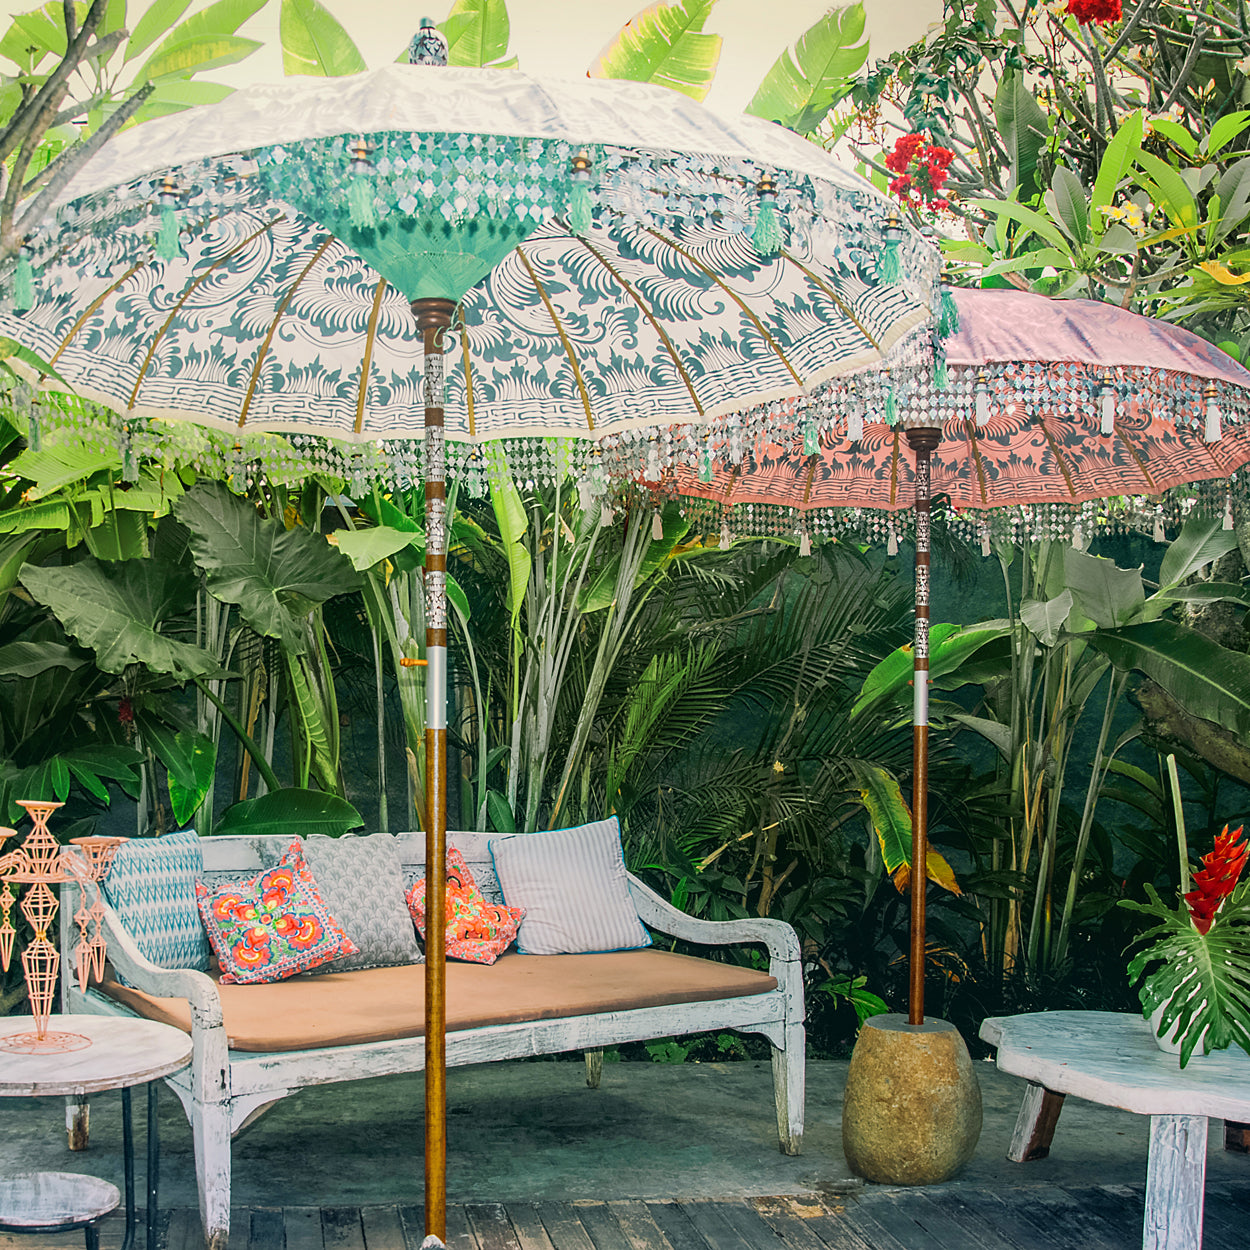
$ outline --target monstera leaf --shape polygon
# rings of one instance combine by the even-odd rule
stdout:
[[[105,672],[121,674],[129,664],[140,663],[152,671],[190,679],[219,671],[220,665],[208,651],[165,635],[161,628],[185,612],[187,605],[194,602],[195,584],[192,572],[151,559],[111,563],[88,558],[68,567],[23,566],[21,580],[33,597],[50,609],[70,636],[95,652],[97,665]]]
[[[209,591],[219,600],[236,605],[247,624],[259,634],[279,639],[289,654],[305,654],[310,639],[304,621],[314,608],[334,596],[360,589],[361,581],[350,560],[327,542],[326,538],[298,526],[288,531],[280,522],[263,518],[252,504],[235,495],[220,483],[200,482],[177,502],[174,515],[190,530],[190,548],[197,563],[205,574]]]

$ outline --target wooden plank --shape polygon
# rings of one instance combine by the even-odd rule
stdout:
[[[300,1206],[291,1206],[284,1209],[284,1221],[286,1250],[323,1250],[324,1245],[320,1210],[316,1207]]]
[[[198,1210],[190,1208],[176,1208],[169,1213],[169,1219],[165,1232],[164,1250],[203,1250],[203,1236]]]
[[[505,1207],[511,1225],[521,1250],[554,1250],[548,1233],[542,1222],[536,1204],[532,1203],[514,1203]]]
[[[846,1216],[848,1223],[876,1250],[947,1250],[939,1240],[926,1233],[899,1204],[896,1195],[877,1191],[862,1195],[857,1202],[848,1202]]]
[[[656,1224],[660,1228],[673,1250],[707,1250],[707,1244],[703,1238],[694,1228],[681,1205],[674,1201],[656,1201],[646,1203],[647,1210]]]
[[[1007,1155],[1008,1159],[1015,1162],[1036,1161],[1048,1157],[1056,1126],[1063,1106],[1065,1095],[1050,1090],[1038,1083],[1030,1081],[1027,1085]]]
[[[809,1223],[815,1216],[824,1214],[824,1208],[814,1203],[801,1204],[783,1197],[751,1198],[751,1204],[758,1215],[777,1235],[789,1250],[826,1250],[826,1246],[813,1230]],[[851,1244],[856,1250],[864,1244],[852,1234]],[[798,1208],[811,1212],[806,1219],[798,1214]]]
[[[1081,1245],[1082,1250],[1135,1250],[1143,1243],[1141,1226],[1127,1228],[1111,1219],[1104,1218],[1091,1204],[1082,1204],[1062,1188],[1051,1186],[1036,1186],[1010,1192],[1006,1197],[1012,1207],[1020,1210],[1022,1215],[1040,1229],[1059,1235],[1067,1246]]]
[[[250,1228],[247,1250],[284,1250],[285,1241],[284,1217],[281,1210],[273,1208],[256,1208],[251,1211]]]
[[[466,1205],[465,1209],[468,1220],[480,1250],[520,1250],[520,1246],[504,1208],[500,1203]]]
[[[589,1235],[597,1250],[633,1250],[632,1244],[622,1229],[618,1220],[606,1202],[596,1202],[580,1201],[573,1204],[578,1219]]]
[[[422,1205],[400,1205],[397,1210],[404,1236],[404,1244],[408,1250],[419,1250],[424,1238],[424,1209]]]
[[[818,1205],[790,1198],[785,1208],[829,1250],[874,1250],[873,1244],[855,1230],[848,1213],[848,1201],[844,1199],[824,1201]],[[850,1199],[849,1204],[854,1206],[854,1199]]]
[[[243,1207],[236,1207],[231,1209],[229,1227],[229,1244],[236,1250],[247,1250],[250,1234],[251,1212],[249,1208]]]
[[[393,1205],[362,1206],[361,1218],[366,1250],[406,1250],[406,1242],[405,1235],[397,1207]]]
[[[321,1211],[322,1236],[325,1250],[365,1250],[364,1236],[359,1207],[323,1207]]]
[[[735,1234],[740,1237],[745,1245],[760,1250],[785,1250],[784,1243],[773,1227],[763,1219],[761,1215],[750,1202],[744,1199],[726,1199],[711,1204],[714,1211]]]
[[[445,1243],[447,1250],[478,1250],[477,1243],[464,1205],[448,1206],[446,1213],[446,1236]]]
[[[674,1250],[653,1218],[645,1203],[641,1201],[616,1200],[607,1203],[632,1250]]]
[[[942,1208],[950,1212],[959,1223],[996,1234],[1020,1250],[1073,1250],[1072,1246],[1061,1237],[1027,1219],[1019,1208],[1017,1200],[1022,1189],[1005,1190],[1002,1195],[978,1189],[936,1191],[931,1200]]]
[[[754,1250],[750,1242],[741,1235],[720,1209],[725,1204],[717,1202],[700,1200],[682,1200],[679,1205],[696,1231],[712,1250]],[[774,1232],[768,1228],[768,1238],[776,1244]]]
[[[953,1213],[932,1201],[932,1192],[928,1189],[918,1189],[908,1194],[909,1208],[915,1219],[926,1232],[949,1246],[959,1245],[967,1250],[1013,1250],[1012,1243],[1005,1239],[994,1229],[974,1220],[962,1221]]]
[[[555,1250],[595,1250],[593,1242],[570,1205],[550,1202],[543,1202],[538,1205],[538,1212]]]

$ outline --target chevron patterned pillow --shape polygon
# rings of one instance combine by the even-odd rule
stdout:
[[[196,902],[195,879],[203,870],[200,842],[195,830],[185,829],[155,838],[132,839],[120,845],[104,884],[104,893],[146,958],[161,968],[205,970],[209,967],[209,945]]]

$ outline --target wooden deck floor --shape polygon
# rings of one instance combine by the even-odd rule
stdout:
[[[1142,1243],[1143,1189],[1129,1186],[1051,1187],[1034,1185],[994,1190],[958,1187],[901,1191],[874,1188],[817,1200],[788,1197],[718,1200],[484,1204],[451,1207],[448,1214],[448,1250],[1138,1250]],[[230,1250],[418,1250],[424,1235],[419,1206],[240,1208],[234,1212]],[[1240,1250],[1250,1243],[1250,1186],[1210,1185],[1206,1191],[1205,1250]],[[162,1216],[161,1250],[202,1250],[197,1212],[177,1209]],[[20,1237],[0,1234],[0,1250],[81,1250],[82,1234]],[[123,1221],[115,1214],[102,1225],[101,1250],[119,1250]]]

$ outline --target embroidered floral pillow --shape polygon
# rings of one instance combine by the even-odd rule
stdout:
[[[525,914],[524,909],[490,904],[480,892],[460,852],[453,848],[447,852],[446,927],[445,949],[448,957],[491,965],[516,937],[518,927]],[[406,896],[410,913],[424,939],[426,927],[425,896],[426,882],[423,877],[409,889]]]
[[[222,968],[222,983],[263,983],[281,980],[337,958],[358,953],[357,948],[328,909],[305,862],[298,839],[286,851],[277,865],[242,884],[227,884],[211,889],[198,879],[195,884],[197,902],[211,946]]]

